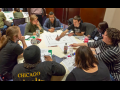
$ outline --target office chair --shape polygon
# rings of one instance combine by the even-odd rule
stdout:
[[[18,26],[18,25],[26,23],[25,22],[25,18],[21,18],[17,19],[13,19],[14,26]]]
[[[83,23],[86,27],[86,36],[88,35],[92,35],[91,34],[94,30],[96,27],[96,26],[90,23],[85,22]]]

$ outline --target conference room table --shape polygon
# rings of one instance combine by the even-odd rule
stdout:
[[[38,44],[36,45],[39,47],[41,48],[39,49],[45,49],[52,50],[52,54],[53,54],[61,58],[65,56],[65,55],[59,46],[55,47],[47,47],[44,40],[43,36],[46,34],[52,33],[50,32],[48,32],[44,30],[44,33],[40,34],[40,38],[42,41]],[[61,62],[60,64],[62,64],[65,68],[66,70],[66,72],[64,76],[52,76],[51,81],[65,81],[67,76],[70,72],[69,71],[66,67],[67,66],[64,66],[65,65]],[[17,64],[23,63],[23,59],[24,61],[23,57],[19,57],[17,61],[19,63]],[[76,38],[73,36],[71,37],[74,37],[77,42],[79,43],[83,43],[83,40],[80,40]],[[52,32],[54,33],[59,34],[57,33],[62,33],[62,30],[57,30],[56,32]],[[73,49],[73,53],[74,52],[77,50]],[[69,54],[69,53],[70,52],[66,53]]]
[[[1,11],[5,14],[6,18],[6,21],[13,22],[12,18],[13,19],[14,19],[13,12],[15,11],[7,11],[5,12]],[[29,22],[30,20],[28,13],[29,12],[22,12],[24,17],[22,18],[25,18],[25,22]]]

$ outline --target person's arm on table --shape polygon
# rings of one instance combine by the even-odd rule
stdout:
[[[59,40],[66,35],[66,33],[70,30],[67,29],[63,32],[62,32],[60,36],[56,37],[56,40]]]
[[[76,47],[81,46],[88,46],[87,43],[74,43],[69,45],[72,47]]]
[[[83,36],[85,32],[80,32],[82,33],[74,33],[78,36]]]

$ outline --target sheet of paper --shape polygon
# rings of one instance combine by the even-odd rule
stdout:
[[[69,43],[72,44],[73,43],[77,43],[77,42],[73,36],[69,37],[70,36],[65,36],[63,37],[58,41],[54,39],[58,36],[57,35],[59,36],[61,34],[47,34],[43,36],[47,47],[51,46],[55,46],[61,44]]]
[[[96,50],[97,54],[101,52],[99,48],[100,47],[96,48]]]
[[[27,45],[27,47],[31,46],[32,45],[30,41],[25,41]]]
[[[69,71],[70,72],[76,67],[74,66],[75,60],[75,56],[71,57],[70,57],[62,61],[62,62]]]
[[[30,36],[31,35],[25,35],[25,39],[28,39]]]
[[[48,52],[48,49],[41,49],[41,58],[43,63],[45,61],[44,56],[45,55],[49,55],[47,56],[53,57],[50,55],[52,54]]]

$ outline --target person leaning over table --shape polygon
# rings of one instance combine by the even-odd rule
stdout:
[[[14,19],[24,18],[22,17],[24,17],[22,11],[21,13],[20,8],[15,8],[13,13]]]
[[[34,45],[27,47],[24,51],[23,55],[24,59],[24,63],[20,64],[17,64],[14,68],[12,72],[13,81],[50,81],[52,76],[61,76],[65,75],[66,71],[63,65],[60,64],[52,60],[53,59],[49,56],[44,56],[46,61],[42,62],[41,61],[41,52],[39,47],[35,45]]]
[[[43,25],[44,30],[51,32],[53,32],[57,30],[60,30],[61,28],[61,24],[60,20],[56,18],[53,12],[50,12],[49,14],[49,18],[46,19]]]
[[[79,47],[76,51],[75,60],[75,64],[73,64],[77,67],[73,69],[69,74],[66,79],[66,81],[111,81],[110,76],[110,75],[109,71],[107,67],[104,63],[103,61],[98,61],[93,54],[90,48],[86,46],[83,46]]]
[[[67,35],[69,36],[73,36],[74,35],[81,36],[85,35],[86,31],[86,26],[82,23],[81,22],[81,17],[79,16],[75,16],[73,19],[73,24],[68,27],[68,29],[67,29],[63,32],[62,32],[60,36],[56,37],[56,40],[60,40],[63,36],[65,36],[68,31],[72,29],[73,31],[74,32]]]
[[[118,29],[114,28],[107,28],[103,36],[103,39],[99,40],[99,41],[84,43],[78,44],[80,43],[76,44],[76,43],[69,45],[73,47],[82,46],[87,46],[91,48],[95,48],[99,47],[100,51],[100,53],[96,54],[94,50],[93,49],[93,53],[94,53],[96,58],[100,61],[103,61],[105,63],[109,70],[111,78],[114,82],[114,80],[116,81],[120,81],[120,50],[118,44],[120,41],[120,31]]]
[[[17,64],[17,57],[20,55],[22,55],[24,48],[25,50],[27,46],[25,42],[25,37],[23,36],[21,36],[21,32],[19,27],[17,26],[10,26],[6,31],[6,35],[3,35],[0,40],[0,73],[1,77],[4,77],[4,80],[8,80],[12,79],[12,71],[13,67]],[[18,41],[19,40],[22,42],[23,46],[23,48],[17,43]]]
[[[44,31],[41,25],[37,19],[39,18],[35,15],[33,13],[30,17],[30,22],[28,22],[25,28],[25,32],[24,35],[36,35],[36,29],[39,29],[40,30],[40,34],[44,32]]]
[[[95,29],[91,34],[92,35],[87,36],[91,39],[93,39],[97,41],[104,38],[101,36],[103,35],[105,31],[108,27],[108,25],[106,21],[102,21],[104,22],[100,22],[98,25],[98,28]]]

